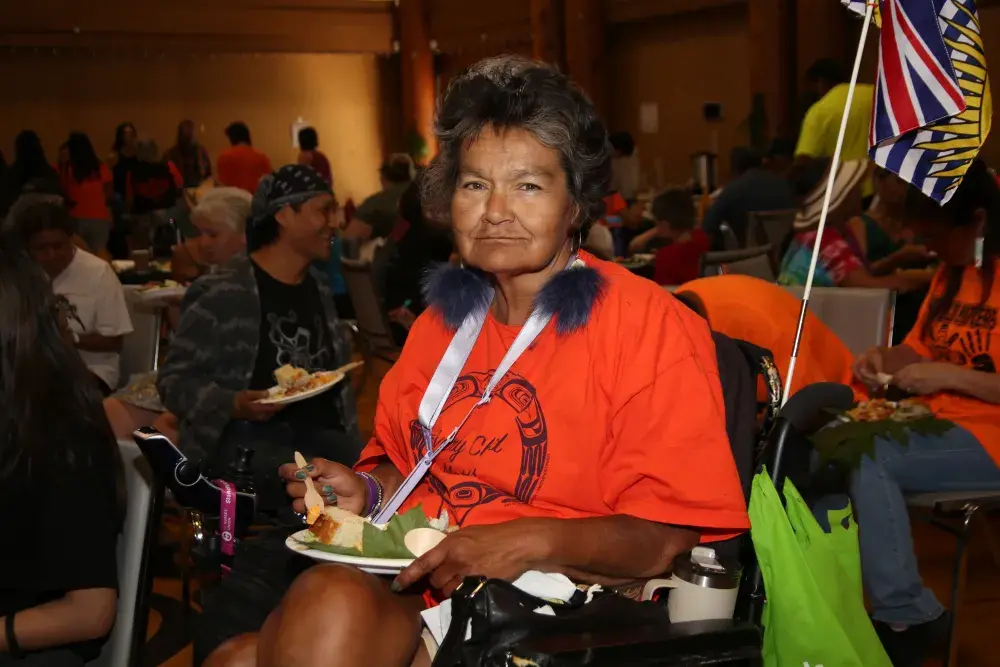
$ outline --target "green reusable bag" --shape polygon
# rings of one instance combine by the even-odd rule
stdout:
[[[765,667],[892,667],[865,609],[862,587],[857,525],[849,508],[829,512],[831,533],[825,533],[792,483],[786,479],[784,485],[785,507],[765,469],[754,478],[750,504],[751,535],[764,580],[766,602],[763,613]]]

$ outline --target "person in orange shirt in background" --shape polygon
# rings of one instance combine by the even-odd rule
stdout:
[[[217,161],[217,177],[222,185],[241,188],[254,195],[262,177],[273,172],[271,161],[267,155],[253,148],[249,129],[245,123],[238,121],[227,126],[225,133],[231,144],[231,148],[227,149],[220,154]]]
[[[80,132],[74,132],[69,135],[66,145],[68,161],[60,166],[60,184],[70,206],[70,214],[75,220],[77,232],[86,244],[90,252],[108,260],[107,245],[113,219],[107,202],[113,197],[113,181],[110,169],[99,160],[88,136]]]
[[[915,325],[902,344],[889,348],[874,348],[860,357],[854,366],[857,377],[871,388],[889,383],[920,398],[938,419],[949,421],[955,426],[942,434],[910,433],[907,443],[876,437],[873,457],[863,457],[851,480],[850,492],[858,520],[862,569],[874,619],[887,652],[895,665],[920,665],[948,635],[951,617],[922,582],[914,552],[904,494],[966,490],[1000,490],[1000,324],[1000,289],[995,281],[1000,263],[997,240],[1000,235],[1000,196],[996,182],[981,161],[974,161],[950,201],[941,206],[913,187],[906,199],[909,226],[942,261]]]
[[[707,320],[711,329],[738,340],[743,340],[770,351],[783,381],[787,375],[801,304],[800,300],[778,285],[750,276],[728,274],[697,279],[681,285],[673,295]],[[839,337],[809,311],[806,318],[791,394],[810,384],[821,382],[851,384],[853,355]]]

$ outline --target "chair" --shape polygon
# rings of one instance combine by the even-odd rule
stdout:
[[[722,223],[719,228],[720,235],[722,240],[723,251],[732,251],[741,249],[741,245],[735,233],[728,223]]]
[[[953,576],[949,605],[952,615],[949,631],[947,653],[942,667],[952,667],[957,665],[957,654],[956,627],[960,608],[965,592],[968,558],[968,545],[977,526],[986,535],[995,565],[1000,569],[1000,545],[988,522],[988,513],[1000,510],[1000,491],[961,491],[957,492],[921,493],[907,495],[906,502],[917,518],[956,537],[956,553],[953,563]]]
[[[118,443],[124,465],[128,502],[125,524],[117,546],[118,581],[119,586],[117,619],[111,635],[103,647],[100,656],[87,664],[93,667],[135,667],[140,663],[141,651],[146,639],[153,579],[150,561],[157,539],[163,505],[163,486],[154,478],[148,463],[134,442],[122,440]]]
[[[355,310],[360,345],[365,358],[378,358],[393,364],[398,357],[400,350],[391,332],[389,321],[377,289],[370,264],[344,258],[342,262],[342,272],[350,298]]]
[[[158,364],[162,318],[162,310],[158,308],[151,308],[139,303],[131,290],[126,290],[126,303],[133,328],[133,332],[124,336],[120,356],[120,385],[125,386],[133,374],[157,370]]]
[[[785,241],[792,232],[797,211],[793,209],[785,210],[759,211],[748,213],[748,243],[752,242],[760,245],[769,244],[776,249],[780,249]]]
[[[895,292],[885,289],[873,288],[821,287],[813,287],[808,308],[835,333],[854,355],[859,355],[874,346],[891,346],[895,304]],[[804,287],[790,285],[786,290],[801,299]]]
[[[702,268],[701,275],[706,276],[719,275],[730,273],[753,276],[772,282],[775,278],[768,256],[772,246],[765,245],[737,250],[710,252],[705,254],[702,259]]]

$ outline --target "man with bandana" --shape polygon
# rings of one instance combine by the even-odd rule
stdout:
[[[156,382],[163,405],[179,419],[179,446],[190,459],[202,459],[204,472],[211,477],[230,477],[237,445],[252,448],[252,481],[258,497],[258,521],[270,522],[275,527],[239,544],[231,571],[218,587],[204,596],[202,620],[195,641],[196,665],[221,642],[240,633],[258,629],[302,565],[284,546],[284,538],[302,525],[293,514],[276,471],[280,464],[292,461],[296,449],[307,457],[328,457],[350,467],[356,460],[361,448],[353,391],[346,381],[308,400],[286,406],[257,404],[275,382],[273,372],[287,363],[311,372],[334,369],[350,361],[351,345],[337,316],[327,277],[313,265],[328,260],[336,221],[337,202],[327,182],[309,165],[287,165],[261,180],[247,226],[247,252],[191,285],[183,301],[181,319]]]

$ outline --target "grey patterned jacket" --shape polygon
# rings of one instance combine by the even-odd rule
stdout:
[[[188,289],[183,301],[181,319],[158,374],[157,386],[163,405],[179,419],[180,448],[191,458],[202,458],[213,452],[230,420],[235,394],[248,388],[254,369],[258,350],[261,314],[258,288],[250,258],[241,254],[216,272],[199,278]],[[310,271],[316,281],[334,349],[336,366],[349,363],[351,355],[351,344],[337,317],[327,276],[312,267]],[[356,404],[353,390],[347,381],[322,396],[341,414],[347,433],[358,437]]]

